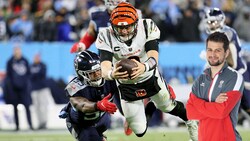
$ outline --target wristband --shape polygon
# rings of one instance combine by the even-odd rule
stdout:
[[[112,68],[108,73],[108,79],[110,80],[114,80],[114,78],[112,76]]]
[[[149,57],[148,60],[146,60],[144,64],[145,68],[145,72],[148,71],[150,71],[156,68],[157,64],[156,59],[153,57]]]
[[[144,73],[145,72],[149,71],[149,66],[147,62],[144,63],[145,69]]]

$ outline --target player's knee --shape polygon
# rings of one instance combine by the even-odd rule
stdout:
[[[143,137],[145,134],[147,130],[147,128],[143,133],[139,134],[136,134],[137,137]]]
[[[133,131],[136,135],[136,136],[141,137],[146,133],[147,129],[147,122],[139,122],[141,123],[137,122],[131,122],[129,125],[129,126]]]
[[[157,105],[157,108],[161,110],[161,111],[166,113],[173,110],[175,108],[176,104],[176,102],[172,100],[168,102],[165,103],[167,104],[161,105]]]

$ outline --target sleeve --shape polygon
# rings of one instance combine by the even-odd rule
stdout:
[[[111,36],[110,30],[107,26],[107,28],[100,29],[99,33],[97,37],[97,39],[95,43],[95,44],[97,48],[97,49],[107,51],[112,53],[113,52],[112,50],[111,39],[110,35]]]
[[[187,111],[187,115],[188,119],[193,120],[200,120],[206,118],[206,116],[197,110],[194,105],[196,104],[194,103],[192,98],[191,95],[193,95],[193,93],[190,93],[190,96],[188,100],[186,106]]]
[[[147,38],[146,42],[153,40],[159,39],[160,37],[160,31],[156,24],[155,24],[153,20],[149,19],[144,19],[143,22],[145,30],[146,38]]]
[[[113,53],[103,50],[99,50],[100,54],[100,61],[102,62],[106,60],[112,62]]]
[[[208,117],[216,119],[222,119],[229,115],[229,114],[234,107],[240,99],[242,94],[241,93],[240,91],[231,91],[227,92],[228,99],[227,101],[222,103],[210,102],[206,102],[206,101],[201,99],[197,97],[193,94],[190,95],[190,99],[192,99],[192,103],[196,103],[193,105],[195,109],[202,114],[206,115]]]
[[[67,97],[78,96],[78,92],[84,90],[82,89],[86,88],[86,85],[82,84],[81,81],[78,80],[76,76],[74,79],[69,82],[65,89],[66,95]]]
[[[151,51],[149,50],[154,50],[158,52],[159,50],[159,45],[157,44],[159,44],[157,40],[153,40],[149,41],[145,44],[145,48],[146,52]]]

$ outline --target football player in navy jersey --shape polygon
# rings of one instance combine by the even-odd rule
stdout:
[[[243,109],[247,111],[249,115],[250,113],[250,73],[244,60],[241,56],[241,45],[237,32],[232,28],[226,25],[225,24],[225,20],[226,18],[224,12],[218,8],[211,8],[207,10],[206,10],[202,21],[201,24],[203,26],[207,36],[215,32],[222,32],[226,34],[230,42],[230,47],[229,45],[230,53],[229,57],[227,57],[227,61],[230,67],[231,67],[236,70],[242,74],[243,74],[244,80],[245,90],[244,88],[243,95],[241,105]],[[202,51],[201,55],[200,55],[202,59],[205,59],[204,51]]]
[[[116,105],[112,102],[113,98],[113,93],[112,88],[109,83],[102,78],[102,74],[99,57],[97,54],[90,51],[84,51],[77,54],[74,60],[74,65],[77,76],[70,81],[67,85],[65,89],[66,93],[70,100],[70,104],[67,108],[68,112],[68,115],[66,119],[66,124],[68,129],[73,136],[79,141],[105,141],[106,137],[102,134],[110,127],[110,114],[114,114],[117,109]]]

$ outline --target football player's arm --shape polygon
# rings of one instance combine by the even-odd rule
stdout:
[[[75,108],[79,111],[83,112],[84,113],[88,113],[98,111],[102,111],[107,112],[111,114],[114,114],[116,112],[117,108],[115,104],[109,101],[112,96],[113,95],[109,94],[101,100],[96,102],[92,102],[87,99],[83,97],[70,97],[70,102],[73,106]]]
[[[131,79],[135,79],[136,78],[145,72],[150,71],[156,68],[158,63],[158,44],[157,40],[150,40],[152,41],[148,41],[145,45],[145,50],[147,53],[148,59],[144,62],[139,62],[134,59],[134,60],[137,64],[137,67],[133,68],[132,71],[133,69],[133,74],[131,74]]]
[[[90,22],[86,33],[84,35],[80,40],[80,41],[74,44],[71,48],[70,52],[73,53],[74,53],[86,50],[87,49],[95,42],[96,38],[96,33],[95,29],[94,24],[93,22]]]
[[[88,113],[97,111],[96,106],[95,108],[96,103],[94,102],[92,102],[87,99],[83,97],[70,97],[70,102],[74,108],[75,108],[79,111],[83,112],[84,113]]]
[[[124,79],[128,77],[128,76],[127,72],[119,72],[119,69],[121,69],[121,66],[116,68],[115,66],[113,69],[112,64],[113,53],[103,50],[99,50],[100,54],[101,65],[102,73],[102,77],[107,80],[120,79]]]
[[[159,46],[158,45],[158,41],[156,40],[150,40],[152,41],[148,41],[145,45],[145,50],[147,53],[148,59],[144,62],[139,62],[134,59],[134,60],[137,64],[137,67],[133,68],[132,71],[133,69],[133,74],[131,74],[131,79],[135,79],[136,78],[145,72],[150,71],[156,68],[158,63],[158,50]]]
[[[101,64],[102,76],[102,77],[107,80],[112,80],[113,78],[112,74],[111,76],[112,70],[112,58],[113,54],[110,52],[104,50],[100,50],[99,48],[100,58]]]
[[[148,41],[145,45],[145,51],[147,52],[148,60],[147,60],[143,63],[145,70],[143,71],[150,71],[156,68],[158,63],[158,53],[159,55],[158,50],[159,50],[158,41],[156,40],[150,40],[152,41]]]

